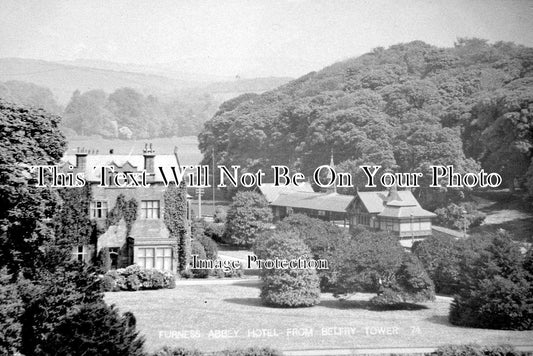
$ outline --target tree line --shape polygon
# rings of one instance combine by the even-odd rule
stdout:
[[[533,49],[508,42],[489,43],[480,39],[458,39],[453,48],[439,48],[420,41],[380,48],[359,57],[336,63],[317,72],[312,72],[279,88],[260,95],[244,95],[224,103],[212,119],[206,122],[199,136],[199,147],[204,155],[203,164],[211,164],[211,149],[216,152],[217,164],[240,165],[250,171],[275,164],[283,164],[309,175],[319,164],[328,164],[332,151],[339,170],[351,173],[358,188],[363,189],[364,178],[356,167],[361,164],[381,165],[386,170],[404,172],[420,172],[429,177],[429,165],[453,165],[458,173],[477,172],[480,168],[501,174],[505,186],[523,189],[524,194],[533,195]],[[455,189],[444,191],[420,188],[416,193],[428,209],[433,209],[464,198],[465,192]],[[425,182],[420,182],[421,187],[429,187]]]
[[[132,88],[120,88],[109,94],[100,89],[91,90],[84,92],[76,90],[67,104],[64,108],[56,101],[50,89],[30,83],[18,81],[7,81],[0,84],[0,97],[9,102],[43,109],[50,113],[63,116],[61,128],[69,136],[79,135],[84,136],[97,135],[106,138],[121,138],[125,139],[138,138],[184,136],[197,135],[205,122],[217,111],[218,103],[211,94],[192,91],[182,92],[171,94],[161,97],[153,95],[146,95]]]

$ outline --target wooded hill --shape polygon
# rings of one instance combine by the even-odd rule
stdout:
[[[422,172],[429,177],[428,166],[437,164],[454,165],[457,172],[477,172],[480,168],[501,174],[507,186],[515,182],[533,195],[533,49],[507,42],[490,43],[480,39],[459,39],[453,48],[438,48],[420,41],[395,45],[387,49],[377,48],[367,54],[331,65],[318,72],[312,72],[279,88],[260,95],[244,95],[223,103],[214,117],[206,123],[199,139],[205,165],[211,163],[211,148],[215,149],[217,164],[240,165],[251,171],[277,164],[285,164],[308,175],[319,165],[329,163],[332,151],[339,171],[350,172],[361,179],[358,164],[376,164],[400,172]],[[362,182],[358,178],[356,184],[362,189]],[[464,193],[455,191],[457,197]]]

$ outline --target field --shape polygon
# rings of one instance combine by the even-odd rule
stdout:
[[[198,139],[194,136],[189,136],[185,137],[156,138],[141,140],[134,140],[104,139],[100,137],[73,137],[68,139],[68,149],[66,154],[74,154],[79,146],[91,150],[99,150],[99,154],[108,154],[110,149],[113,149],[115,154],[141,154],[146,143],[151,143],[157,154],[173,154],[175,145],[177,146],[181,165],[194,165],[199,163],[202,158],[201,152],[198,148]]]
[[[338,301],[329,294],[323,294],[321,304],[311,308],[287,309],[270,308],[262,306],[259,297],[259,281],[251,279],[229,284],[225,281],[179,281],[176,289],[168,290],[106,293],[106,302],[116,304],[122,312],[131,311],[136,315],[138,328],[146,338],[146,346],[151,352],[165,345],[193,348],[210,351],[236,347],[259,346],[268,346],[284,350],[347,348],[432,347],[447,344],[473,343],[488,344],[509,343],[515,345],[530,345],[533,338],[533,331],[503,331],[455,327],[447,321],[450,298],[438,297],[436,301],[411,310],[397,311],[369,311],[364,307],[370,295],[358,294],[350,301]]]

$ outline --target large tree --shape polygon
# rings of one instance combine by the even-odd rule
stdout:
[[[243,246],[251,246],[262,231],[266,230],[268,224],[272,218],[272,213],[267,201],[261,194],[254,192],[238,192],[233,199],[233,201],[229,208],[227,213],[225,234],[228,241],[233,244]]]
[[[54,234],[48,222],[54,215],[59,199],[57,191],[50,188],[37,187],[35,183],[31,178],[30,166],[41,165],[52,165],[57,164],[65,149],[66,145],[65,139],[58,129],[59,117],[51,115],[41,110],[21,107],[0,101],[0,199],[2,203],[0,207],[0,266],[6,266],[11,273],[15,273],[21,270],[30,274],[45,260],[48,246],[52,244]]]

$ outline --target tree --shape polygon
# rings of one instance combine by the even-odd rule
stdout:
[[[243,246],[251,246],[254,242],[259,233],[265,230],[272,218],[272,213],[267,201],[261,194],[254,192],[238,192],[235,196],[228,210],[226,220],[226,238],[233,244]]]
[[[338,250],[345,248],[350,238],[349,234],[343,229],[335,224],[318,219],[309,217],[303,214],[292,214],[277,224],[277,231],[296,233],[303,242],[310,248],[313,259],[327,259],[331,269],[317,271],[320,278],[321,290],[329,290],[335,285],[335,273],[333,273],[336,263],[335,256]]]
[[[461,230],[479,226],[484,220],[486,216],[483,212],[477,210],[473,203],[463,203],[459,205],[451,203],[446,207],[440,208],[435,211],[439,225]]]
[[[84,304],[78,308],[72,308],[56,327],[43,348],[43,355],[72,356],[81,355],[124,356],[141,356],[145,355],[143,348],[144,340],[135,329],[135,319],[131,313],[119,314],[115,306],[109,306],[104,303],[95,303],[93,304]]]
[[[20,346],[21,330],[20,317],[22,313],[22,305],[16,284],[12,282],[12,277],[7,273],[7,269],[4,267],[0,269],[0,353],[4,355],[14,355]]]
[[[28,166],[37,165],[55,165],[62,156],[66,146],[65,139],[58,129],[60,119],[41,110],[19,107],[0,100],[0,199],[2,203],[0,207],[0,267],[7,266],[9,272],[16,276],[18,272],[22,270],[28,275],[33,274],[41,262],[46,260],[46,250],[45,246],[53,244],[53,232],[46,219],[52,218],[58,206],[59,197],[55,189],[36,187],[31,178]]]
[[[24,309],[20,319],[22,324],[22,353],[28,355],[47,355],[45,351],[51,336],[56,328],[69,312],[86,304],[103,303],[103,295],[101,291],[100,281],[94,269],[86,264],[75,261],[70,261],[54,266],[54,270],[48,269],[41,269],[35,279],[21,282],[21,297]]]
[[[531,285],[533,278],[530,269],[530,260],[521,253],[517,245],[506,234],[498,234],[483,237],[475,236],[469,239],[481,239],[481,244],[478,243],[477,249],[465,250],[460,261],[461,274],[459,278],[460,288],[451,305],[449,317],[450,322],[456,325],[496,329],[525,330],[533,330],[533,292]]]
[[[320,292],[318,276],[315,269],[263,269],[261,277],[263,283],[261,289],[261,300],[267,305],[281,307],[303,307],[312,306],[318,304],[320,300]],[[254,252],[261,260],[279,260],[308,259],[312,253],[295,232],[274,232],[263,240],[259,240],[254,246]]]
[[[169,184],[164,194],[165,209],[164,212],[164,220],[172,239],[176,240],[176,248],[174,252],[174,257],[177,261],[178,271],[184,271],[187,267],[190,261],[191,249],[191,240],[189,234],[187,215],[187,193],[185,185],[183,181],[178,187],[174,184]]]
[[[422,241],[416,242],[412,248],[412,253],[416,255],[424,267],[431,279],[435,283],[435,292],[451,295],[458,291],[460,271],[458,264],[462,253],[460,246],[454,238],[446,236],[433,236]]]
[[[95,227],[90,218],[90,212],[91,190],[90,185],[85,186],[77,188],[63,188],[59,190],[61,201],[61,206],[54,218],[54,227],[56,239],[56,243],[64,245],[67,249],[75,245],[85,244],[89,244],[91,237],[96,237]]]
[[[363,231],[356,234],[344,250],[339,250],[337,257],[339,263],[335,271],[338,275],[336,286],[338,295],[359,292],[372,292],[376,293],[386,291],[390,297],[387,303],[396,304],[408,301],[419,302],[434,299],[434,286],[418,259],[404,251],[396,238],[387,232],[373,232]]]

